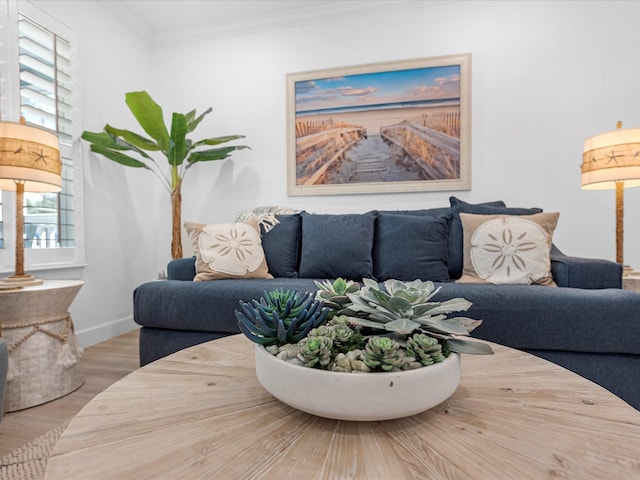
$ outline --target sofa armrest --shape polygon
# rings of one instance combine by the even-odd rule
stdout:
[[[196,274],[195,265],[195,256],[190,258],[185,258],[173,260],[167,265],[167,276],[169,280],[193,281]]]
[[[612,261],[568,256],[553,246],[551,252],[551,269],[554,280],[559,287],[568,287],[588,289],[622,288],[622,266]]]

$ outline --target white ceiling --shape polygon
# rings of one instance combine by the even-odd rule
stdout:
[[[202,38],[254,32],[306,24],[377,13],[382,11],[399,10],[429,4],[443,4],[448,0],[96,0],[105,8],[120,19],[144,39],[155,45],[165,45],[175,42],[195,40]]]

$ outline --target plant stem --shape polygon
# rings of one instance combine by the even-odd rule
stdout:
[[[182,258],[183,254],[181,240],[181,180],[178,178],[173,190],[171,193],[172,211],[172,236],[171,249],[172,259],[178,259]]]

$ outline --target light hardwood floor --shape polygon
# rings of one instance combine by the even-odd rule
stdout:
[[[65,396],[39,406],[5,414],[0,423],[0,457],[17,449],[60,424],[65,420],[74,416],[93,398],[109,386],[139,367],[138,347],[139,329],[86,348],[80,360],[80,366],[84,374],[85,382],[79,389]]]

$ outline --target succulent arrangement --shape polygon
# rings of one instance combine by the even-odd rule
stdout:
[[[449,313],[469,310],[472,304],[463,298],[456,298],[440,302],[432,301],[438,291],[432,282],[417,280],[410,282],[389,280],[381,286],[371,279],[363,279],[363,285],[339,278],[334,281],[315,282],[318,288],[316,293],[280,290],[268,292],[259,300],[242,301],[236,315],[241,331],[253,342],[263,345],[272,354],[283,360],[308,367],[341,372],[367,372],[408,370],[440,363],[452,353],[493,354],[491,347],[484,343],[467,340],[470,332],[482,322],[464,317],[447,317]]]

